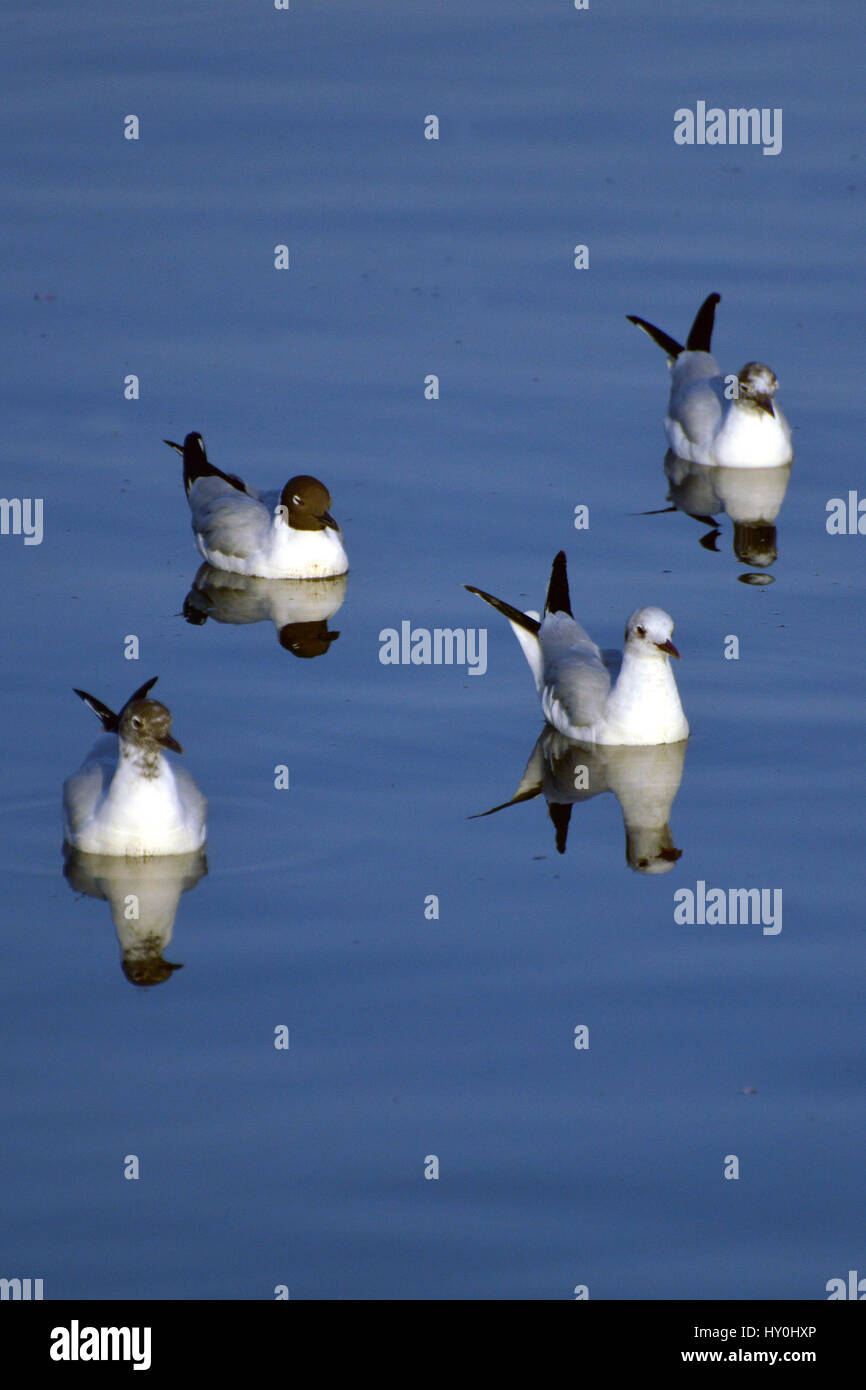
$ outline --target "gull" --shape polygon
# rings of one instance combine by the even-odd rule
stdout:
[[[575,741],[608,745],[651,745],[680,742],[690,733],[668,657],[680,657],[671,639],[674,625],[669,615],[658,607],[641,607],[627,622],[623,655],[603,653],[571,613],[565,554],[560,550],[553,562],[543,621],[532,609],[526,613],[472,585],[464,586],[501,612],[508,619],[532,672],[546,720],[563,735]],[[613,686],[610,679],[620,665]]]
[[[206,802],[189,773],[167,761],[164,750],[183,751],[171,732],[171,713],[163,704],[145,697],[156,682],[156,676],[137,689],[117,715],[87,691],[74,691],[99,718],[104,731],[80,768],[63,786],[66,843],[84,853],[133,857],[184,854],[202,847],[206,838],[205,816]]]
[[[208,461],[202,436],[194,432],[186,435],[183,446],[170,440],[163,441],[182,455],[184,483],[199,553],[215,568],[243,575],[272,579],[322,578],[346,573],[349,567],[340,528],[328,511],[332,499],[323,483],[310,475],[293,476],[279,492],[258,492],[236,475],[224,472]]]
[[[781,466],[793,460],[790,426],[773,399],[779,384],[773,371],[762,362],[748,361],[736,376],[724,376],[710,351],[715,311],[721,297],[717,292],[708,296],[698,311],[684,346],[642,318],[628,314],[627,319],[644,330],[664,350],[673,376],[665,424],[666,439],[676,455],[687,461],[707,465],[748,468]]]

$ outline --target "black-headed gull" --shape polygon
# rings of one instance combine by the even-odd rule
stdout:
[[[611,745],[646,745],[674,743],[687,738],[689,731],[668,657],[680,655],[671,640],[674,624],[668,613],[656,607],[643,607],[629,617],[619,672],[611,686],[611,674],[615,674],[618,654],[603,653],[571,613],[565,555],[561,550],[554,559],[542,621],[535,611],[522,612],[504,601],[470,585],[464,586],[493,606],[507,618],[529,664],[547,721],[568,738],[583,742]]]
[[[206,840],[206,802],[189,773],[167,761],[164,750],[183,751],[170,732],[171,713],[163,704],[145,697],[158,678],[153,678],[136,690],[117,715],[87,691],[74,690],[100,720],[104,731],[78,771],[65,782],[63,792],[66,842],[84,853],[133,857],[180,854],[198,849]]]
[[[737,375],[724,376],[710,351],[715,311],[721,295],[713,292],[701,305],[684,346],[642,318],[628,314],[628,320],[643,329],[666,354],[673,377],[664,430],[673,453],[689,462],[726,467],[773,467],[789,463],[793,458],[790,426],[773,399],[779,384],[772,370],[764,364],[750,360]]]
[[[208,461],[201,434],[193,432],[186,435],[183,446],[169,440],[163,441],[183,455],[184,484],[192,516],[192,526],[200,553],[214,568],[259,578],[322,578],[347,573],[348,563],[340,528],[328,510],[331,500],[325,485],[310,475],[293,476],[279,492],[260,492],[244,483],[240,477],[224,472]]]

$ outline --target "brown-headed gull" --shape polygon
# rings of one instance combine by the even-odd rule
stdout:
[[[74,691],[100,719],[104,731],[78,771],[65,782],[63,792],[66,842],[83,853],[136,857],[187,853],[202,847],[206,838],[206,801],[188,772],[165,759],[166,749],[180,754],[181,746],[171,734],[171,713],[163,704],[145,697],[158,678],[153,678],[136,690],[117,715],[87,691]]]
[[[763,363],[750,361],[735,375],[724,376],[710,350],[715,311],[721,295],[713,292],[701,305],[684,346],[646,320],[629,314],[628,320],[643,329],[666,354],[673,378],[665,423],[666,438],[675,455],[687,461],[710,466],[751,468],[783,466],[793,459],[790,427],[774,398],[779,383],[773,371]]]
[[[348,563],[340,528],[329,512],[331,498],[325,485],[310,475],[293,476],[279,492],[260,492],[246,484],[239,476],[223,472],[208,460],[201,435],[193,432],[186,435],[183,446],[170,440],[163,441],[183,455],[183,477],[197,545],[202,557],[216,568],[238,574],[269,579],[323,578],[347,573]]]

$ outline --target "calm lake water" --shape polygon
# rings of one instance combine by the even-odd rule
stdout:
[[[142,7],[6,5],[6,123],[4,496],[44,499],[42,544],[3,534],[4,919],[3,1277],[42,1277],[46,1298],[268,1299],[284,1284],[294,1299],[569,1299],[582,1284],[594,1299],[824,1299],[827,1280],[862,1266],[864,858],[865,537],[827,534],[827,501],[863,491],[862,6],[775,0],[710,9],[681,0],[572,5],[501,0],[261,5],[168,0]],[[524,607],[542,606],[553,554],[566,549],[574,611],[602,646],[616,646],[633,609],[654,602],[675,616],[679,689],[693,731],[686,749],[589,758],[590,786],[575,791],[574,751],[549,744],[527,666],[505,621],[462,587],[470,582]],[[209,808],[207,858],[63,864],[60,789],[99,731],[73,686],[117,707],[152,674]],[[199,429],[215,462],[269,488],[308,471],[327,483],[351,559],[349,578],[311,592],[199,573],[177,457],[161,442]],[[736,480],[664,467],[664,357],[624,316],[641,314],[681,340],[709,291],[721,292],[713,346],[726,372],[758,357],[776,370],[797,453],[789,476]],[[783,110],[783,150],[674,144],[674,111],[697,104]],[[411,628],[486,629],[486,668],[381,663],[381,632]],[[699,886],[782,894],[775,926],[676,922],[675,893]],[[528,765],[536,797],[474,820],[514,796]],[[143,903],[138,932],[123,916],[130,892]],[[278,634],[300,622],[301,657]]]

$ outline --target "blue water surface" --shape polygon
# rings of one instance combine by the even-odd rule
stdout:
[[[46,1298],[270,1299],[284,1285],[293,1299],[572,1299],[576,1285],[604,1299],[824,1299],[827,1280],[862,1265],[864,663],[864,537],[827,534],[827,501],[863,487],[862,7],[847,0],[820,14],[803,0],[697,6],[687,0],[614,0],[579,12],[565,0],[345,1],[335,4],[159,0],[145,7],[8,0],[4,22],[5,308],[4,496],[44,499],[42,544],[0,535],[3,594],[4,871],[2,1276],[43,1277]],[[602,646],[618,646],[630,611],[654,602],[675,616],[679,690],[693,730],[672,802],[647,807],[657,783],[609,765],[595,796],[574,799],[563,854],[544,794],[475,820],[515,794],[543,724],[527,666],[504,620],[461,587],[468,583],[538,609],[558,549],[566,549],[574,610]],[[184,610],[198,567],[177,457],[161,442],[199,429],[215,462],[269,488],[306,471],[327,482],[352,563],[322,655],[298,659],[278,641],[283,601],[201,589]],[[797,453],[775,516],[774,556],[758,557],[721,506],[709,523],[672,508],[662,426],[668,381],[663,355],[625,317],[642,315],[682,340],[702,299],[721,292],[713,345],[726,372],[758,357],[776,370]],[[73,686],[116,706],[152,674],[210,808],[207,859],[132,888],[121,864],[63,870],[60,788],[99,731]],[[674,144],[674,111],[697,104],[783,110],[783,150]],[[486,668],[381,663],[381,632],[411,626],[487,630]],[[674,893],[699,886],[780,891],[782,928],[676,922]],[[122,968],[126,892],[148,901],[159,949]],[[623,819],[643,816],[680,856],[642,866]]]

